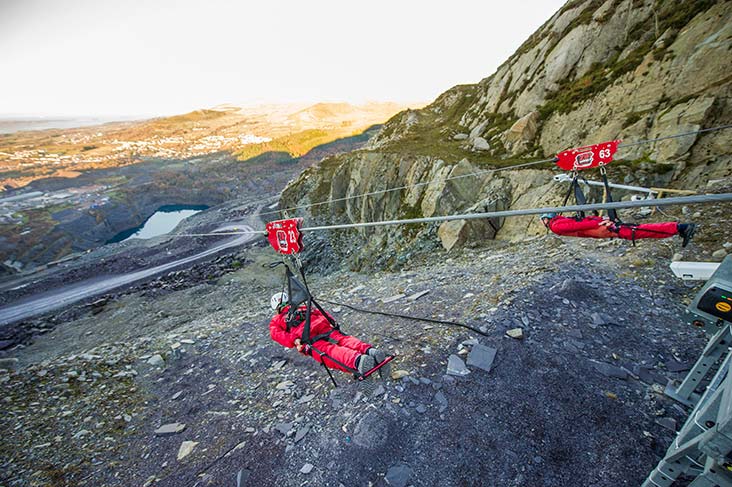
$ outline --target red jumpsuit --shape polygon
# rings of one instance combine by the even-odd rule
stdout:
[[[631,225],[600,225],[605,219],[595,216],[589,216],[579,221],[575,219],[558,215],[550,220],[548,226],[553,233],[564,236],[592,238],[618,238],[630,240],[649,238],[667,238],[678,234],[678,224],[674,222],[668,222]]]
[[[325,316],[318,309],[313,309],[311,313],[311,324],[310,333],[311,337],[333,330],[329,338],[317,341],[311,347],[342,363],[351,368],[356,369],[356,360],[360,355],[365,354],[371,345],[363,342],[354,337],[342,334],[339,330],[334,330]],[[273,340],[290,349],[295,346],[294,339],[302,339],[304,328],[304,320],[296,326],[292,326],[288,333],[286,319],[289,307],[285,307],[282,312],[272,318],[270,325],[270,333]],[[319,363],[325,361],[325,365],[333,369],[341,370],[345,372],[353,372],[352,370],[348,370],[326,357],[322,359],[318,352],[314,350],[311,355]]]

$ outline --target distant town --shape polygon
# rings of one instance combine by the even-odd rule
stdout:
[[[116,138],[107,139],[102,132],[89,135],[85,134],[81,135],[75,134],[64,136],[57,142],[82,146],[81,152],[70,154],[57,153],[41,149],[29,149],[6,152],[0,151],[0,178],[2,173],[37,167],[62,166],[72,171],[76,165],[105,167],[111,164],[118,165],[139,162],[142,157],[157,158],[184,159],[225,150],[234,150],[246,145],[270,142],[272,138],[249,134],[235,136],[207,135],[191,141],[189,137],[177,136],[166,137],[154,136],[144,140],[120,140]],[[15,185],[9,184],[10,189]],[[7,181],[0,181],[8,185]]]

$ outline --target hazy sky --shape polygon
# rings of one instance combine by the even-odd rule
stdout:
[[[337,101],[362,102],[367,100],[430,101],[455,84],[474,83],[491,74],[515,49],[565,2],[557,0],[472,1],[342,0],[173,1],[169,0],[0,0],[0,114],[69,115],[163,115],[226,103]]]

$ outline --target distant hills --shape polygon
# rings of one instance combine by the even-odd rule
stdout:
[[[273,150],[286,152],[295,157],[302,155],[318,145],[360,133],[372,125],[380,124],[407,107],[403,104],[375,102],[362,105],[335,103],[264,105],[244,107],[224,105],[173,116],[132,122],[119,122],[65,129],[53,129],[0,134],[0,188],[10,189],[24,186],[34,180],[51,177],[67,177],[86,170],[111,168],[137,163],[149,158],[164,159],[184,159],[219,152],[234,154],[242,161]]]

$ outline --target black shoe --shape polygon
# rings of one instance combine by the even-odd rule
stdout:
[[[373,347],[372,347],[367,350],[367,354],[373,357],[376,363],[376,364],[380,364],[382,362],[386,359],[386,354],[383,352]]]
[[[376,366],[376,362],[372,356],[365,354],[359,356],[358,361],[356,367],[359,373],[362,375],[374,368]]]
[[[683,224],[678,224],[678,234],[683,238],[682,247],[686,247],[695,234],[696,230],[696,225],[693,223],[687,223]]]

